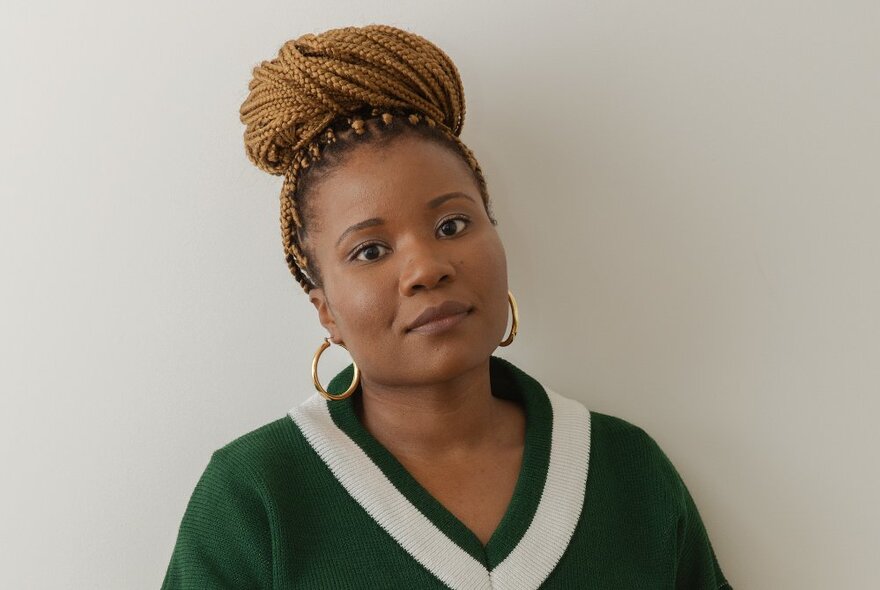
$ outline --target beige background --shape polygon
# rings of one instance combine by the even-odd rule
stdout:
[[[876,1],[594,2],[360,2],[5,2],[0,23],[2,150],[0,232],[0,326],[1,572],[3,588],[158,588],[190,493],[214,448],[283,414],[310,393],[309,362],[324,332],[283,262],[277,215],[278,179],[253,168],[244,155],[238,112],[253,65],[272,57],[286,39],[336,26],[382,22],[410,29],[438,43],[459,64],[468,106],[463,136],[486,170],[522,316],[520,336],[512,347],[497,351],[546,383],[595,410],[625,418],[650,432],[678,467],[696,500],[724,571],[737,590],[863,588],[875,586],[880,530],[877,415],[880,374],[880,179],[880,46]],[[327,378],[348,359],[334,350],[321,370]]]

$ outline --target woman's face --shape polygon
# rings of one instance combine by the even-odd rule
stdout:
[[[332,342],[345,345],[367,381],[388,386],[428,384],[445,381],[486,362],[505,335],[508,318],[506,257],[500,238],[484,207],[471,169],[451,148],[408,134],[393,139],[387,146],[366,145],[355,148],[338,167],[313,188],[309,197],[313,223],[307,240],[322,277],[323,286],[308,293]],[[416,329],[409,329],[424,311],[447,302],[461,303],[468,312]]]

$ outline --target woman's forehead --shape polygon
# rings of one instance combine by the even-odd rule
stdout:
[[[393,211],[399,208],[422,208],[441,195],[457,192],[479,196],[479,191],[472,173],[465,162],[450,149],[423,139],[402,138],[386,146],[359,146],[317,186],[312,203],[322,213],[328,215],[327,220],[380,210]]]

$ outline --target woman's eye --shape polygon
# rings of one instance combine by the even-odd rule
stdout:
[[[375,260],[382,255],[382,250],[386,248],[379,244],[367,244],[356,251],[353,259],[367,261]]]
[[[441,234],[448,237],[457,234],[465,228],[468,222],[465,218],[459,218],[452,218],[445,221],[438,228]]]

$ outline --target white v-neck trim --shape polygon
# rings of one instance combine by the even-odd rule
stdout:
[[[583,508],[589,464],[590,434],[590,412],[579,401],[564,397],[544,386],[552,407],[552,428],[550,460],[544,490],[532,521],[522,538],[508,556],[491,571],[492,588],[496,590],[528,590],[538,588],[554,569],[567,548],[578,522]]]
[[[328,400],[316,393],[288,412],[307,440],[344,488],[391,537],[416,560],[452,589],[473,590],[536,590],[554,569],[567,548],[579,520],[583,506],[589,463],[591,414],[584,405],[542,386],[548,397],[552,408],[552,428],[550,457],[545,485],[533,519],[523,536],[508,556],[491,571],[447,536],[399,491],[356,442],[336,425],[330,414]]]

